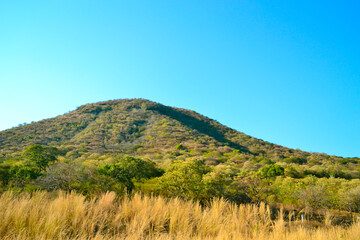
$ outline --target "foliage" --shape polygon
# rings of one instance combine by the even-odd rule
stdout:
[[[176,145],[176,149],[179,150],[185,149],[183,148],[185,147],[181,144],[177,144],[179,145]]]
[[[72,159],[89,157],[92,153],[111,154],[127,154],[135,157],[146,158],[163,162],[168,159],[175,160],[183,160],[194,157],[200,160],[206,160],[208,164],[215,165],[220,163],[241,164],[248,160],[257,162],[257,169],[272,164],[279,164],[285,168],[289,165],[302,167],[301,172],[307,175],[315,175],[319,177],[334,177],[360,178],[359,158],[345,158],[316,153],[310,153],[291,149],[257,139],[236,131],[193,111],[169,107],[143,99],[123,99],[84,105],[73,111],[61,116],[25,125],[0,132],[0,155],[2,160],[20,156],[23,149],[34,145],[47,146],[53,146],[68,154],[67,156]],[[47,167],[45,162],[38,161],[40,167],[42,171]],[[317,167],[323,169],[314,171],[311,167]],[[178,147],[175,151],[174,146]]]
[[[0,165],[0,178],[1,186],[7,186],[10,180],[11,176],[11,175],[10,171],[11,167],[10,165]]]
[[[57,148],[53,147],[43,147],[39,145],[35,145],[28,147],[24,152],[22,156],[30,165],[34,165],[38,172],[45,171],[49,164],[55,161],[56,159],[56,155],[58,155],[58,151]]]
[[[251,203],[259,204],[263,202],[277,206],[281,204],[301,210],[314,211],[327,208],[349,211],[360,211],[359,201],[360,171],[359,158],[345,158],[318,153],[310,153],[287,148],[245,135],[193,111],[170,107],[142,99],[124,99],[84,105],[73,111],[61,116],[25,125],[0,132],[0,190],[14,189],[24,191],[41,188],[50,191],[62,189],[66,191],[76,190],[88,196],[106,191],[114,191],[118,194],[139,190],[149,193],[161,194],[165,196],[199,200],[203,204],[215,197],[221,197],[236,203]]]
[[[284,168],[280,166],[275,164],[271,164],[271,165],[266,166],[261,169],[260,171],[261,177],[266,178],[272,178],[277,176],[281,176],[284,175]]]
[[[112,164],[107,164],[98,170],[102,174],[110,176],[116,179],[120,182],[124,184],[129,193],[134,189],[134,185],[133,180],[135,179],[137,180],[146,179],[159,176],[162,174],[162,171],[156,167],[155,163],[151,161],[138,158],[131,157],[119,158],[116,163]]]
[[[179,196],[183,198],[190,199],[194,198],[199,200],[203,199],[206,194],[205,184],[203,180],[204,175],[210,172],[210,167],[203,162],[205,161],[194,160],[196,161],[180,161],[174,162],[161,178],[160,177],[159,182],[160,188],[163,194],[170,196]]]
[[[11,186],[18,187],[23,187],[27,184],[31,182],[30,181],[35,179],[40,176],[38,169],[31,165],[27,164],[22,164],[24,165],[16,165],[11,167],[9,172],[11,176]]]

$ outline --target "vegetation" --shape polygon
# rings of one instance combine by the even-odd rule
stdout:
[[[281,212],[273,212],[264,204],[258,205],[238,205],[227,202],[222,199],[214,199],[206,206],[201,206],[198,202],[186,201],[176,198],[168,200],[161,197],[135,195],[127,196],[117,199],[115,193],[109,192],[94,198],[86,199],[82,194],[58,192],[54,195],[45,192],[23,193],[18,195],[11,192],[4,192],[0,198],[0,216],[2,220],[0,227],[0,236],[4,239],[139,239],[225,239],[266,240],[295,240],[302,239],[333,240],[337,239],[358,240],[360,235],[360,229],[357,222],[346,228],[330,225],[331,216],[327,216],[315,229],[307,219],[303,222],[291,214]]]
[[[125,158],[119,159],[116,163],[103,165],[103,167],[99,169],[99,172],[103,174],[111,177],[115,179],[119,182],[124,184],[128,192],[131,193],[134,188],[133,180],[137,180],[146,179],[153,177],[159,176],[163,173],[160,168],[159,170],[153,162],[131,157],[127,157]]]
[[[341,224],[347,224],[352,218],[352,212],[360,212],[360,179],[328,178],[324,177],[320,178],[313,175],[305,175],[299,178],[288,176],[284,168],[276,164],[271,164],[263,167],[256,171],[244,171],[236,167],[224,163],[213,166],[208,165],[204,160],[191,159],[171,162],[161,168],[160,165],[150,160],[127,156],[123,157],[117,154],[111,155],[97,155],[84,159],[78,159],[72,160],[60,155],[51,155],[62,153],[53,147],[30,146],[17,160],[7,161],[0,165],[0,178],[2,191],[11,190],[32,192],[36,190],[55,190],[76,191],[89,197],[107,191],[114,191],[120,196],[133,191],[140,191],[144,193],[161,195],[169,198],[174,197],[179,197],[186,200],[198,200],[201,204],[205,205],[215,197],[222,198],[237,204],[248,203],[259,205],[264,202],[276,208],[280,204],[289,209],[296,211],[296,214],[306,214],[310,216],[314,214],[323,215],[329,211],[343,211],[340,218],[334,222]]]
[[[287,148],[254,138],[225,126],[213,120],[192,111],[165,106],[157,103],[141,99],[124,99],[85,105],[73,111],[58,117],[28,124],[0,132],[0,160],[16,157],[25,149],[33,145],[50,146],[56,147],[65,152],[67,157],[72,159],[88,157],[95,153],[106,154],[126,154],[138,157],[151,159],[159,163],[170,160],[183,160],[189,158],[195,158],[206,161],[210,165],[216,165],[220,163],[233,164],[244,170],[258,169],[266,165],[274,163],[278,164],[285,168],[292,167],[301,173],[307,175],[316,174],[320,177],[339,176],[349,178],[359,178],[359,158],[345,158],[316,153],[310,153]]]
[[[182,199],[185,205],[197,200],[192,207],[209,207],[213,199],[223,198],[231,208],[235,208],[235,204],[254,204],[253,208],[265,204],[274,209],[284,208],[287,212],[291,211],[297,220],[302,215],[315,222],[321,223],[326,216],[333,215],[332,224],[348,226],[354,223],[354,214],[360,211],[360,173],[359,158],[345,158],[290,149],[251,137],[222,125],[217,122],[192,111],[169,107],[142,99],[131,99],[103,102],[81,106],[74,111],[58,117],[21,126],[0,132],[0,191],[5,199],[10,194],[12,201],[18,201],[16,197],[8,192],[26,192],[49,202],[56,201],[44,193],[39,191],[56,192],[60,190],[68,192],[75,191],[88,199],[81,208],[87,208],[88,204],[96,204],[94,197],[109,191],[113,192],[122,199],[133,200],[126,197],[136,192],[155,196],[165,204]],[[152,229],[144,231],[141,236],[152,236],[168,238],[175,235],[169,229],[169,223],[162,225],[165,235]],[[191,236],[184,232],[184,238],[201,238],[206,236],[189,231]],[[124,228],[121,232],[112,231],[113,236],[128,236]],[[293,231],[306,231],[301,228],[286,228],[281,234]],[[90,237],[103,236],[97,225],[95,233]],[[221,231],[209,234],[209,239],[226,230],[225,226]],[[340,234],[346,234],[343,229],[330,228]],[[256,235],[243,235],[251,239],[262,239]],[[272,230],[277,225],[273,222],[267,222]],[[191,226],[195,218],[191,216],[187,221]],[[18,196],[21,201],[29,195],[24,194]],[[77,195],[59,195],[83,199]],[[76,233],[79,238],[87,238],[81,233]],[[268,234],[265,239],[273,239]],[[241,236],[236,233],[228,236]]]

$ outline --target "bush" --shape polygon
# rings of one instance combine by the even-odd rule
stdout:
[[[263,167],[260,171],[261,177],[266,178],[272,178],[276,176],[280,176],[284,175],[284,168],[280,166],[275,164],[271,164],[271,165]]]

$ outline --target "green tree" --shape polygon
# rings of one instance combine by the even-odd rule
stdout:
[[[229,186],[233,180],[233,176],[234,177],[238,171],[238,170],[228,165],[227,165],[220,164],[214,167],[213,167],[211,171],[204,175],[202,181],[203,181],[205,185],[208,198],[217,197],[232,198],[232,193],[229,192]]]
[[[29,162],[29,164],[33,164],[37,167],[39,172],[45,171],[49,164],[55,161],[58,154],[58,149],[54,147],[43,147],[39,145],[34,145],[27,148],[22,155],[25,160]]]
[[[130,157],[126,157],[124,158],[120,158],[116,163],[112,164],[107,164],[100,169],[99,168],[99,173],[113,177],[126,186],[128,192],[131,192],[134,188],[134,179],[136,180],[147,179],[152,177],[156,177],[160,176],[163,172],[158,168],[157,168],[155,163],[151,161],[138,158]]]
[[[9,172],[11,176],[11,185],[15,187],[23,187],[30,182],[40,176],[38,169],[31,165],[27,164],[18,164],[20,165],[15,165],[10,168]]]
[[[203,176],[210,172],[210,167],[202,161],[196,160],[190,160],[186,161],[175,161],[159,180],[160,190],[165,194],[169,196],[178,196],[187,199],[192,199],[192,198],[201,200],[205,198],[206,194],[206,187],[203,181]]]

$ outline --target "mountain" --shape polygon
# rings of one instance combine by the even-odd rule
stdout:
[[[141,99],[122,99],[83,105],[73,111],[60,116],[20,126],[0,132],[0,156],[10,156],[19,153],[29,146],[36,144],[54,146],[64,151],[69,158],[85,157],[94,154],[129,154],[135,156],[145,157],[160,162],[166,159],[174,159],[197,158],[206,160],[208,164],[214,165],[225,162],[244,167],[250,159],[258,167],[262,165],[274,162],[287,162],[299,164],[322,165],[340,163],[351,170],[358,162],[359,158],[345,158],[301,151],[284,147],[255,138],[225,126],[216,121],[190,110],[166,106],[152,101]]]

